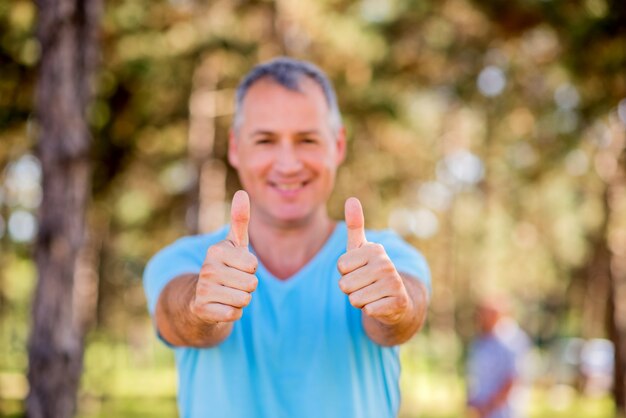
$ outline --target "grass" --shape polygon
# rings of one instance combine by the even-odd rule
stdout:
[[[82,394],[77,418],[103,418],[108,417],[137,418],[142,417],[161,418],[177,416],[175,393],[175,374],[172,368],[150,369],[131,368],[123,370],[114,369],[106,373],[93,373],[88,371],[84,377]],[[404,366],[401,383],[402,391],[402,405],[399,418],[459,418],[464,416],[464,381],[453,371],[430,370],[428,364],[411,364],[403,361]],[[567,387],[558,387],[548,388],[537,386],[531,391],[527,404],[530,418],[614,418],[614,409],[612,400],[608,396],[596,397],[586,397]],[[23,417],[22,400],[25,393],[25,378],[15,373],[0,373],[0,383],[5,389],[11,387],[12,391],[0,390],[0,417],[7,418]]]
[[[83,397],[79,418],[103,418],[112,416],[132,418],[147,417],[161,418],[176,416],[176,405],[174,391],[175,376],[171,370],[156,371],[152,370],[138,371],[124,371],[112,377],[112,392],[103,398],[99,397]],[[402,381],[402,393],[403,399],[400,418],[458,418],[464,416],[464,384],[462,379],[452,373],[428,372],[417,374],[404,370]],[[566,387],[546,388],[537,386],[530,392],[528,406],[529,418],[610,418],[614,417],[612,400],[608,397],[585,397]]]

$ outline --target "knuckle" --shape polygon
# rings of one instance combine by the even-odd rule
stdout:
[[[249,293],[244,293],[246,294],[242,296],[242,305],[244,306],[248,306],[250,303],[252,299],[252,295]]]
[[[235,310],[236,308],[229,306],[227,306],[222,308],[220,312],[221,320],[224,321],[230,322],[230,321],[234,320],[234,316]]]
[[[338,283],[340,290],[345,293],[349,293],[349,287],[347,281],[344,279],[340,279]]]
[[[201,272],[198,277],[196,284],[196,294],[199,291],[208,292],[214,286],[215,282],[215,278],[217,277],[217,273],[213,270],[208,270],[205,272]]]
[[[373,269],[378,276],[386,276],[387,270],[385,264],[386,263],[376,262],[373,267]]]
[[[387,263],[392,264],[392,263],[384,249],[380,250],[382,251],[377,251],[376,254],[377,261],[383,263]]]
[[[353,293],[348,296],[350,302],[354,307],[361,308],[362,306],[359,296],[354,293]]]
[[[337,267],[340,273],[345,274],[347,271],[347,263],[345,259],[343,256],[339,258],[337,262]]]
[[[387,275],[395,272],[395,267],[391,261],[386,257],[380,257],[377,261],[377,271],[380,273]]]
[[[385,250],[383,245],[379,243],[372,243],[372,247],[373,251],[377,254],[385,254]]]
[[[224,251],[223,246],[219,243],[208,248],[207,255],[209,257],[215,258],[219,258],[224,255]]]
[[[227,317],[230,322],[238,320],[242,317],[243,311],[242,309],[236,308],[230,308],[227,313]]]
[[[251,292],[255,291],[258,285],[258,279],[257,277],[253,275],[245,282],[242,290],[243,290],[250,293]]]
[[[198,282],[195,289],[195,293],[196,299],[195,298],[194,304],[198,304],[198,298],[205,298],[208,296],[209,292],[208,285],[203,281],[198,281]]]
[[[210,305],[204,304],[194,304],[191,309],[193,314],[198,318],[204,321],[209,322],[213,322],[217,320],[214,313],[210,308],[209,310]]]
[[[221,314],[222,317],[222,321],[229,322],[233,321],[234,319],[234,309],[236,309],[231,307],[227,307],[225,308],[224,308]]]
[[[399,293],[403,291],[404,289],[403,283],[402,282],[400,278],[394,277],[390,282],[390,287],[394,292]]]
[[[215,277],[216,275],[217,269],[215,265],[215,264],[209,261],[210,262],[205,262],[201,268],[199,275],[199,283],[203,280],[209,280]]]

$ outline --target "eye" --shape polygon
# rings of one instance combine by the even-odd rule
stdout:
[[[317,143],[317,139],[310,137],[306,137],[301,139],[301,143],[306,144],[315,144]]]
[[[256,139],[255,139],[254,143],[258,145],[267,145],[272,143],[273,142],[271,138],[267,137],[260,137]]]

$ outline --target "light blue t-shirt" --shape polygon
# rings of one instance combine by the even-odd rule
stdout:
[[[351,306],[347,297],[338,287],[337,259],[346,252],[347,234],[345,223],[341,222],[315,257],[288,280],[278,280],[259,262],[257,273],[258,286],[240,320],[235,322],[231,335],[217,347],[204,349],[174,348],[178,374],[178,400],[180,416],[186,418],[390,418],[397,416],[400,398],[398,385],[400,369],[397,347],[382,347],[371,341],[364,332],[361,321],[361,311]],[[158,253],[148,264],[144,273],[144,285],[150,312],[153,316],[160,292],[168,281],[181,274],[200,272],[208,247],[226,238],[228,226],[212,234],[182,238]],[[430,288],[430,272],[422,255],[390,231],[366,232],[368,241],[381,243],[398,270],[420,279]]]

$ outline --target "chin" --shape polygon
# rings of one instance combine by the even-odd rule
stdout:
[[[305,214],[297,213],[282,213],[280,214],[274,214],[274,218],[278,223],[285,224],[299,224],[311,217]]]
[[[303,224],[313,218],[314,211],[298,209],[294,208],[289,210],[279,211],[272,213],[272,217],[275,219],[276,223],[280,225],[291,226],[295,226]]]

